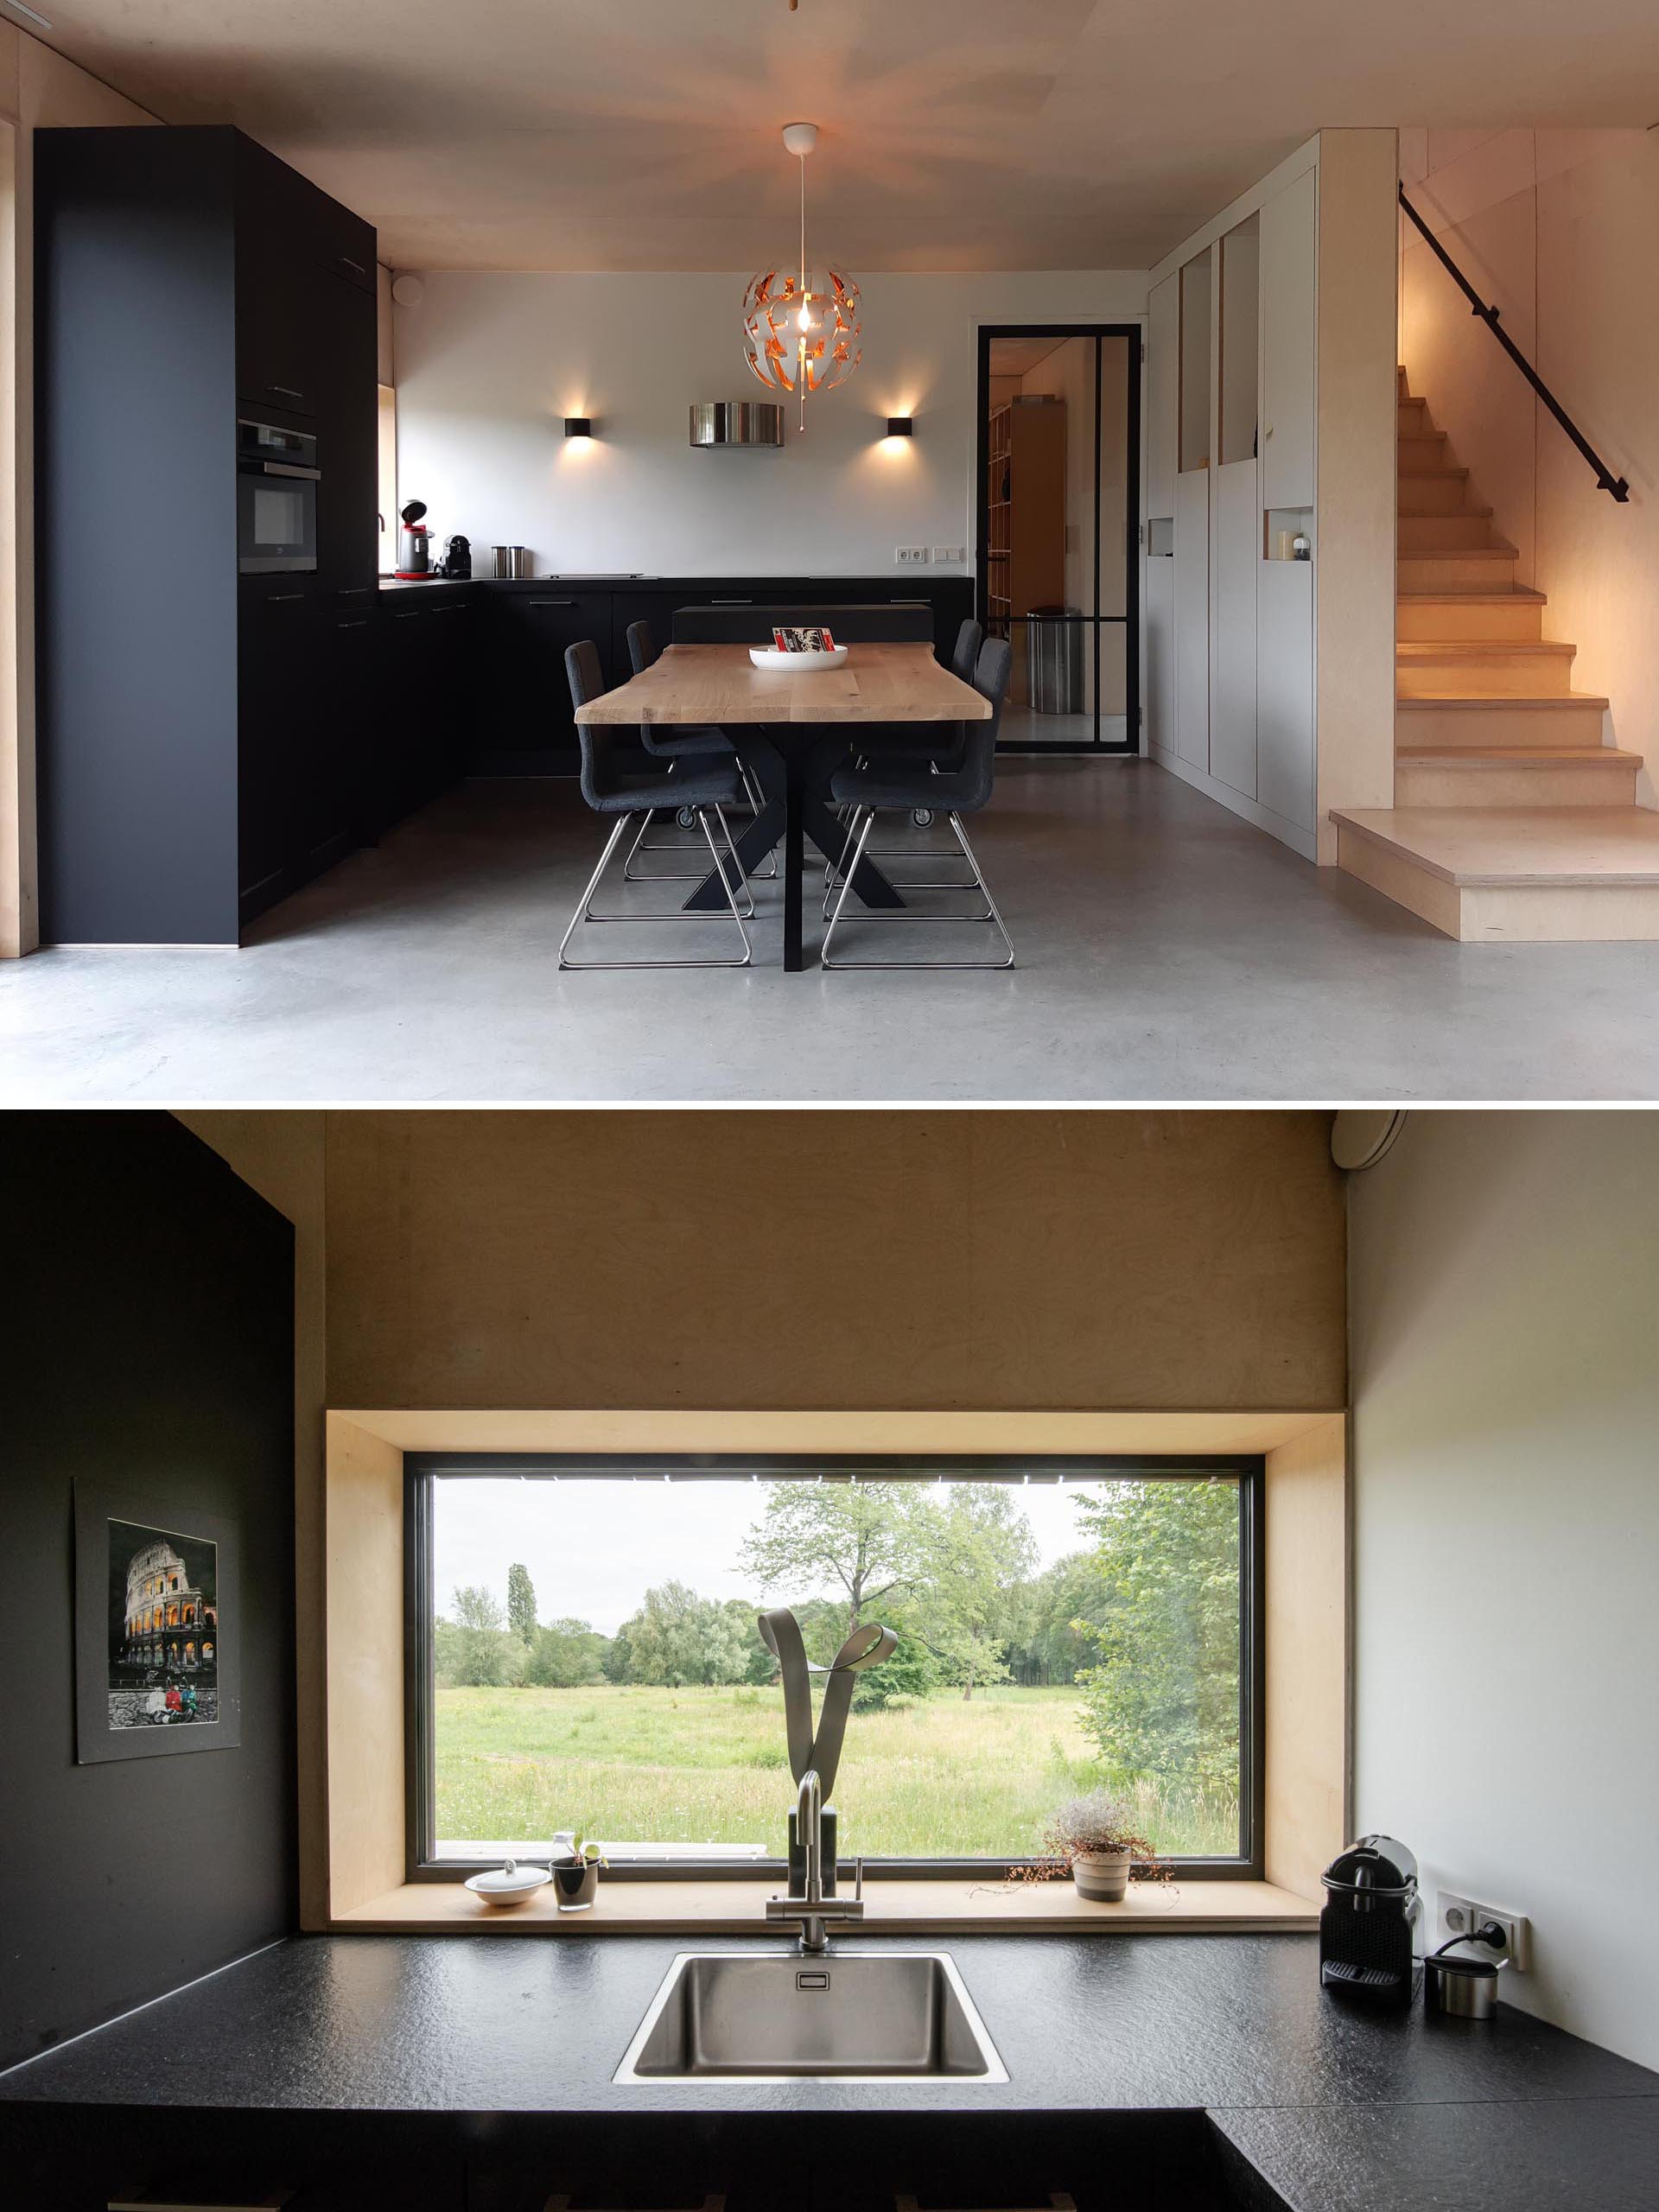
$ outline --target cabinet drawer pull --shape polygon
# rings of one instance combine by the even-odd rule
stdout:
[[[340,588],[337,595],[343,596],[365,595],[374,587],[361,587]]]
[[[711,606],[728,607],[749,606],[754,603],[752,597],[715,598],[709,602]]]
[[[368,626],[368,618],[358,618],[339,622],[336,626],[338,629],[344,630]]]
[[[344,266],[360,275],[367,273],[363,264],[348,257],[342,254],[340,257]]]
[[[539,607],[562,608],[575,608],[578,603],[575,599],[556,599],[535,598],[529,602],[533,607]]]
[[[264,603],[268,605],[296,602],[302,600],[306,594],[301,593],[287,593],[277,594],[267,594]]]
[[[304,397],[301,391],[294,388],[283,386],[279,385],[274,385],[268,388],[286,397],[299,398]]]

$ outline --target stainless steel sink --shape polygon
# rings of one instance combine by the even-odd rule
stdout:
[[[684,1953],[677,1956],[613,2079],[620,2084],[712,2079],[783,2083],[816,2076],[856,2082],[934,2080],[1005,2082],[1009,2078],[950,1958],[944,1954],[836,1950],[817,1957],[798,1954]]]

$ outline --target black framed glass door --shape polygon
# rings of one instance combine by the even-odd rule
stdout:
[[[1014,665],[999,741],[1003,752],[1138,753],[1141,720],[1139,631],[1139,489],[1141,333],[1135,325],[982,326],[978,333],[976,603],[987,635],[1009,639]]]

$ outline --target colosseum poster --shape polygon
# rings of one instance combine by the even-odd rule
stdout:
[[[212,1516],[158,1506],[149,1510],[77,1488],[77,1676],[79,1759],[91,1760],[221,1747],[234,1740],[235,1700],[226,1694],[237,1624],[226,1596],[234,1579],[234,1530]]]

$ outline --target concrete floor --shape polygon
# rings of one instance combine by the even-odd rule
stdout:
[[[1007,763],[976,841],[1020,955],[1012,974],[782,974],[776,886],[761,885],[754,970],[561,976],[553,954],[600,837],[569,785],[489,783],[460,788],[264,919],[244,950],[54,950],[0,969],[0,1096],[5,1103],[645,1100],[1650,1100],[1659,1096],[1659,945],[1459,946],[1349,877],[1316,869],[1148,762],[1028,759]],[[880,947],[943,946],[943,931],[888,929]]]

